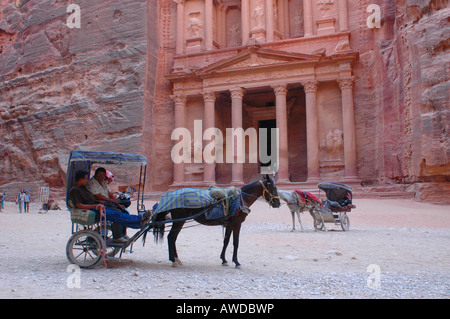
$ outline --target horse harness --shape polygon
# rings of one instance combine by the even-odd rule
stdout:
[[[276,199],[280,199],[280,197],[274,195],[269,191],[261,180],[259,180],[259,181],[263,188],[262,198],[268,202],[270,204],[272,204],[273,200]],[[265,196],[265,194],[268,194],[270,197],[268,200]]]

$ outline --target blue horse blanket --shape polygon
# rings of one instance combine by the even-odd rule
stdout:
[[[154,213],[157,214],[161,212],[164,212],[179,208],[200,208],[208,206],[214,203],[215,199],[211,195],[209,190],[203,190],[192,188],[183,188],[181,189],[165,193],[160,200],[156,209]]]
[[[171,210],[181,208],[191,208],[193,209],[206,207],[215,203],[216,199],[211,196],[210,190],[204,190],[192,188],[183,188],[175,191],[165,193],[155,208],[154,215],[164,212],[168,212]],[[205,214],[207,220],[213,220],[223,218],[225,214],[224,204],[220,203],[207,212]],[[228,216],[234,216],[236,212],[240,207],[240,201],[238,197],[230,200]]]

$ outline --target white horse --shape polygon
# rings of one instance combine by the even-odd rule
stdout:
[[[298,193],[294,191],[285,191],[278,189],[278,194],[280,198],[286,202],[292,216],[292,220],[293,226],[291,231],[295,231],[295,214],[296,214],[301,227],[302,232],[304,229],[302,225],[300,212],[301,213],[308,209],[306,205],[302,205],[302,200],[299,201],[299,197],[300,197]]]

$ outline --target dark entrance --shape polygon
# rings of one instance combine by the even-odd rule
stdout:
[[[271,131],[272,133],[272,127],[274,130],[277,126],[276,125],[276,119],[271,119],[267,120],[264,120],[258,121],[258,129],[266,129],[267,133],[267,139],[266,144],[267,156],[272,156],[271,152],[272,150],[272,143],[276,143],[276,140],[272,141],[272,136]],[[267,167],[271,165],[272,164],[270,159],[267,163],[262,163],[260,158],[260,166],[263,167]],[[262,145],[259,145],[260,150]]]

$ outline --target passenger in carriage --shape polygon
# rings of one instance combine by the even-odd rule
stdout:
[[[107,172],[104,167],[97,168],[93,177],[87,182],[86,187],[88,191],[93,194],[96,199],[104,204],[105,206],[115,210],[119,210],[125,214],[129,214],[125,207],[121,204],[119,199],[114,196],[114,194],[109,187],[107,181]],[[126,227],[120,224],[112,223],[112,230],[118,237],[114,240],[117,242],[125,242],[129,239],[126,233]]]
[[[142,227],[150,219],[150,213],[148,212],[141,216],[137,215],[131,215],[106,207],[85,187],[88,182],[88,172],[84,171],[77,171],[75,175],[75,184],[71,189],[69,193],[69,198],[76,207],[80,209],[89,209],[98,212],[98,221],[100,217],[99,210],[104,210],[106,214],[106,219],[111,222],[119,224],[123,226],[138,229]],[[121,242],[120,238],[122,234],[114,231],[113,228],[113,238],[117,243],[117,241]]]
[[[102,167],[97,168],[93,177],[87,182],[86,187],[94,196],[97,200],[105,202],[109,206],[117,206],[120,210],[125,211],[125,207],[120,204],[120,200],[114,196],[114,194],[110,189],[106,181],[107,177],[107,171]]]

